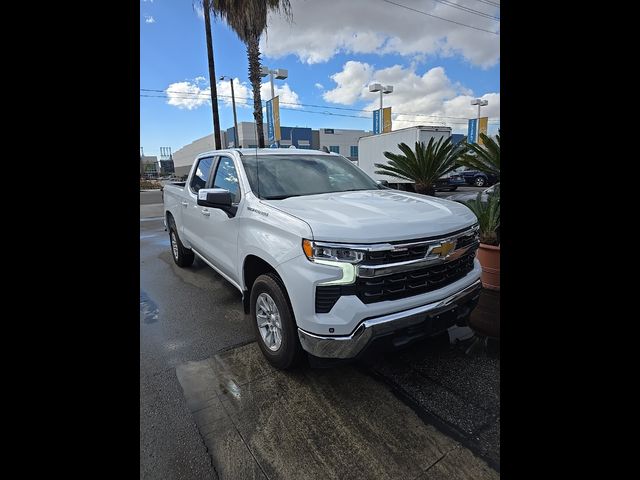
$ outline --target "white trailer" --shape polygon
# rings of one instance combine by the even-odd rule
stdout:
[[[452,127],[438,126],[415,126],[376,135],[361,137],[358,142],[358,166],[375,180],[385,180],[392,184],[406,184],[411,182],[384,175],[379,175],[374,173],[377,169],[374,164],[377,163],[385,164],[389,161],[384,155],[385,151],[402,154],[397,144],[405,143],[414,149],[417,141],[423,142],[427,144],[432,137],[436,141],[443,137],[447,138],[451,136]]]

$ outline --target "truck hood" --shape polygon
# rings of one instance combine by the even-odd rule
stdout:
[[[406,240],[442,235],[471,226],[477,221],[475,215],[465,206],[459,203],[413,193],[389,190],[370,190],[366,191],[339,192],[289,198],[281,200],[262,200],[267,204],[305,221],[312,228],[314,240],[351,243],[373,243]]]

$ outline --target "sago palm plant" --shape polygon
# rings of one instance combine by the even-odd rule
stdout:
[[[404,180],[415,182],[415,192],[434,196],[436,180],[445,175],[456,167],[458,159],[467,149],[465,136],[457,145],[452,143],[451,137],[446,138],[442,137],[438,140],[431,138],[426,146],[423,142],[415,142],[415,152],[405,142],[398,145],[403,154],[398,154],[386,151],[383,153],[389,160],[388,164],[375,163],[375,167],[379,169],[374,172],[380,175],[385,175]]]
[[[471,209],[478,219],[480,238],[480,242],[489,245],[499,245],[500,209],[500,198],[499,194],[495,195],[488,195],[486,203],[482,201],[482,192],[479,192],[476,198],[465,202],[466,206]]]

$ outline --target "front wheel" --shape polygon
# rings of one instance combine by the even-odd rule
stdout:
[[[484,177],[476,177],[474,180],[474,185],[477,187],[482,187],[486,185],[486,181]]]
[[[292,311],[286,296],[286,290],[277,276],[273,274],[264,274],[257,278],[252,286],[250,301],[251,317],[258,344],[264,356],[275,367],[281,369],[289,369],[296,365],[302,357],[302,351],[297,334],[297,329]]]

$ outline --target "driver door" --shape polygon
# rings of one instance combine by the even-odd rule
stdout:
[[[205,249],[204,253],[209,261],[240,285],[237,263],[238,220],[235,215],[231,217],[224,210],[208,207],[200,207],[209,212],[207,216],[203,216],[203,244]],[[233,205],[238,207],[243,198],[237,172],[237,166],[231,156],[220,155],[218,159],[210,188],[222,188],[230,191],[233,196]]]

